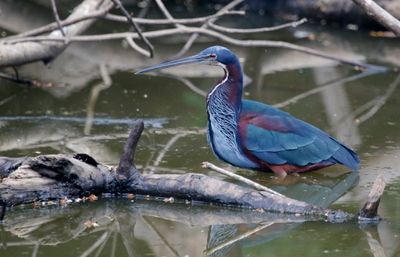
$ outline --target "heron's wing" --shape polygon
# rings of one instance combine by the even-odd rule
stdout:
[[[358,169],[358,157],[353,151],[340,143],[321,130],[282,111],[273,107],[254,101],[243,100],[242,109],[239,126],[243,146],[248,153],[270,164],[276,165],[287,164],[301,166],[318,163],[325,161],[333,163],[340,163],[345,165],[354,170]]]

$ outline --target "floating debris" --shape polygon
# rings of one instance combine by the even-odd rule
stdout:
[[[85,222],[84,223],[85,227],[88,228],[93,228],[101,226],[96,222],[89,220]]]

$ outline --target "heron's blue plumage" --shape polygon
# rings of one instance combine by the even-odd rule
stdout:
[[[353,151],[336,140],[326,133],[312,125],[298,119],[280,110],[268,105],[253,101],[243,100],[242,104],[240,128],[243,147],[250,153],[260,159],[272,165],[277,165],[288,164],[298,166],[304,166],[324,162],[327,164],[333,164],[338,163],[346,166],[353,170],[358,170],[359,160],[357,156]]]
[[[208,138],[210,145],[217,157],[235,166],[259,170],[271,170],[278,174],[285,174],[289,172],[301,172],[326,167],[338,163],[346,166],[352,170],[357,170],[359,166],[359,160],[356,153],[326,133],[312,125],[298,119],[285,112],[273,107],[259,102],[241,99],[243,87],[241,66],[236,56],[227,48],[220,46],[212,46],[193,56],[160,64],[143,70],[143,72],[189,63],[198,62],[214,65],[219,65],[225,70],[225,76],[218,84],[213,87],[207,96],[208,132]]]

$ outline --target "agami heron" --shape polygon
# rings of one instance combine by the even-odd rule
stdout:
[[[359,169],[359,158],[355,152],[331,136],[314,126],[294,117],[287,113],[271,106],[255,101],[242,99],[243,83],[243,76],[240,62],[233,52],[223,46],[212,46],[193,56],[166,62],[140,70],[136,74],[142,73],[174,66],[192,63],[201,63],[220,66],[224,71],[224,78],[209,91],[206,100],[208,122],[207,139],[214,153],[218,158],[232,165],[243,168],[264,171],[272,171],[280,177],[293,172],[303,172],[322,168],[337,164],[342,164],[354,171]]]

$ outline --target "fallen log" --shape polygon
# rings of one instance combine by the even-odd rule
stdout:
[[[56,199],[75,198],[85,195],[107,193],[117,194],[132,193],[154,197],[170,197],[213,204],[272,212],[308,216],[313,219],[325,219],[336,222],[352,219],[354,215],[338,210],[332,210],[310,204],[268,191],[260,191],[227,182],[201,174],[189,173],[181,175],[173,174],[141,174],[134,166],[134,152],[143,128],[143,122],[139,121],[135,123],[124,148],[124,153],[117,168],[103,165],[97,162],[90,156],[83,154],[78,154],[72,157],[61,155],[42,155],[35,157],[14,158],[0,157],[0,172],[4,177],[0,184],[0,206],[11,206],[38,201],[47,201]]]

